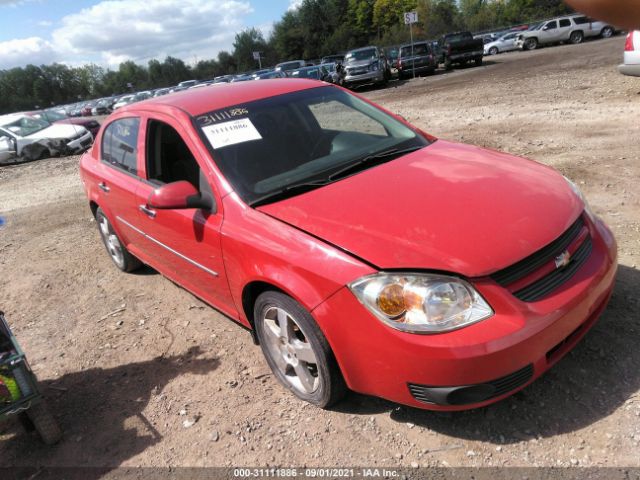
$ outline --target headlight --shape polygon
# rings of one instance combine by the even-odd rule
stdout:
[[[573,191],[582,201],[584,205],[584,209],[587,214],[591,219],[595,219],[596,217],[592,210],[586,198],[577,185],[565,176],[563,176]]]
[[[370,64],[369,69],[371,71],[377,71],[379,68],[379,62],[377,61]]]
[[[350,289],[364,306],[387,325],[398,330],[414,333],[440,333],[458,329],[488,318],[493,315],[493,310],[469,283],[459,278],[434,274],[390,273],[381,273],[364,277],[349,285]]]

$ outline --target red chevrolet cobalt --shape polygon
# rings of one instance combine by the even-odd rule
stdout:
[[[616,269],[616,243],[610,231],[592,212],[576,186],[550,167],[503,153],[437,139],[375,105],[339,87],[308,80],[282,79],[220,85],[178,93],[126,106],[107,119],[91,151],[81,160],[81,177],[107,251],[118,268],[128,272],[146,263],[252,332],[278,380],[300,398],[324,408],[334,403],[349,389],[417,407],[438,410],[457,410],[479,407],[503,399],[531,383],[571,350],[595,323],[611,295]]]

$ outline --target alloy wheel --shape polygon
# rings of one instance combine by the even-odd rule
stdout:
[[[318,388],[320,380],[317,357],[301,326],[290,313],[279,307],[272,306],[264,312],[264,328],[268,352],[285,379],[294,389],[304,394],[311,394]]]
[[[109,253],[113,260],[119,267],[123,268],[124,264],[124,255],[121,243],[116,235],[113,231],[106,217],[102,216],[99,219],[99,229],[105,245]]]

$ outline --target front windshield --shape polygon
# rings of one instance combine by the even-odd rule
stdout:
[[[22,117],[12,122],[1,125],[0,126],[5,129],[18,136],[23,137],[29,136],[50,126],[50,124],[44,120],[31,117]]]
[[[345,61],[359,61],[373,59],[377,59],[377,52],[375,48],[373,49],[362,50],[349,52],[345,57]]]
[[[224,175],[245,202],[253,204],[295,185],[307,182],[327,183],[331,174],[357,163],[365,157],[391,151],[424,147],[430,142],[403,124],[373,106],[342,90],[332,87],[318,87],[238,105],[199,116],[194,121],[201,130],[203,139],[211,146],[213,157]]]

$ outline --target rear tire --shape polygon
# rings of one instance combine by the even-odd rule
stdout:
[[[452,68],[452,61],[448,58],[446,58],[444,62],[444,66],[445,70],[451,70]]]
[[[131,272],[141,267],[142,263],[137,258],[130,254],[114,230],[104,212],[100,207],[95,212],[95,217],[102,240],[109,255],[116,266],[121,270],[125,272]]]
[[[62,436],[62,432],[57,422],[53,416],[49,411],[44,401],[42,401],[27,410],[26,414],[45,444],[49,445],[53,445],[59,442]]]
[[[612,37],[614,33],[614,29],[612,27],[608,26],[607,26],[603,28],[601,32],[601,37],[604,38],[608,38]]]
[[[584,36],[582,32],[580,31],[575,31],[570,34],[569,40],[571,44],[578,44],[583,42]]]
[[[481,57],[474,59],[475,65],[477,67],[482,66],[483,62],[483,58]]]
[[[277,379],[297,397],[321,408],[327,408],[342,399],[347,392],[347,388],[335,358],[326,339],[310,313],[291,297],[277,291],[266,291],[257,298],[254,307],[255,330],[262,350],[267,362]]]

